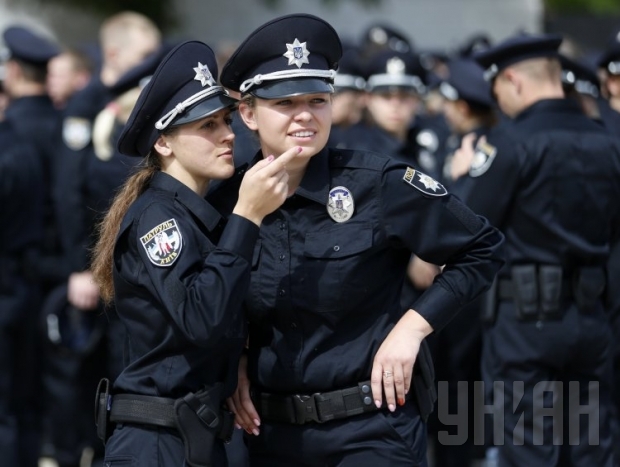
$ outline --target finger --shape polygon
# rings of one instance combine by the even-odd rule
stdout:
[[[253,424],[257,427],[261,425],[260,417],[256,409],[250,396],[249,391],[246,393],[241,395],[241,402],[243,406],[245,413],[247,413]]]
[[[404,385],[405,395],[407,395],[408,394],[411,387],[411,385],[413,374],[413,366],[406,365],[403,369],[403,375]]]
[[[285,168],[287,163],[294,159],[302,150],[302,147],[296,146],[289,149],[283,153],[265,167],[260,170],[265,171],[267,175],[272,175]]]
[[[382,407],[383,395],[382,366],[375,362],[373,365],[371,373],[371,385],[373,397],[376,406],[378,408]]]
[[[394,383],[394,373],[392,369],[383,369],[383,387],[385,395],[386,402],[389,410],[392,412],[395,410],[396,406],[395,392]]]
[[[233,396],[235,406],[236,410],[235,417],[237,423],[245,430],[250,434],[255,427],[250,416],[245,410],[242,401],[241,403],[240,392],[238,389]]]
[[[397,406],[403,406],[405,402],[405,395],[404,374],[402,365],[396,365],[394,368],[394,375],[393,375],[396,399]]]

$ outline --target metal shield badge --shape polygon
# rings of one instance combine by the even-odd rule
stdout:
[[[92,126],[90,120],[83,118],[69,117],[64,120],[63,125],[62,134],[64,143],[72,150],[78,151],[86,147],[91,140],[92,132]]]
[[[339,223],[345,222],[352,217],[354,210],[354,201],[351,192],[345,187],[339,186],[331,189],[329,193],[327,208],[328,213],[333,220]]]
[[[175,219],[171,219],[156,226],[140,238],[142,244],[151,262],[157,266],[168,267],[172,265],[179,256],[182,248],[182,236]]]

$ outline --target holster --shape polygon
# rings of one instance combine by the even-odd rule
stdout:
[[[95,418],[96,431],[98,438],[102,440],[104,446],[112,433],[113,429],[113,425],[110,420],[111,399],[110,392],[110,381],[106,378],[102,378],[99,383],[96,391],[95,406],[94,414]]]
[[[556,318],[560,317],[560,300],[562,292],[563,280],[563,271],[561,266],[551,265],[542,265],[539,267],[538,280],[538,290],[540,302],[541,313],[543,317],[550,318]]]
[[[234,417],[231,413],[221,409],[221,395],[222,385],[218,383],[195,393],[189,393],[185,397],[177,399],[174,405],[176,416],[177,428],[184,441],[186,462],[192,467],[211,467],[214,442],[217,437],[229,441],[232,436]]]
[[[414,373],[413,381],[413,385],[417,403],[421,418],[426,422],[430,414],[433,412],[435,403],[437,399],[437,393],[435,385],[435,378],[434,367],[430,350],[425,339],[421,344],[416,361],[416,367],[419,371]]]
[[[536,265],[532,264],[513,266],[511,269],[511,274],[514,291],[514,299],[516,306],[516,313],[518,318],[524,320],[531,319],[538,315],[538,305],[539,303]]]
[[[573,278],[573,292],[576,304],[581,312],[590,313],[596,309],[596,305],[603,294],[606,284],[606,274],[604,269],[600,267],[584,267],[579,269]]]

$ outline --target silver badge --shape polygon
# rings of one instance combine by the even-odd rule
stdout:
[[[328,213],[333,220],[339,223],[345,222],[352,217],[354,210],[354,201],[351,192],[345,187],[340,186],[330,189],[327,207]]]
[[[92,127],[91,123],[88,119],[75,117],[69,117],[64,120],[62,132],[64,142],[71,150],[78,151],[85,147],[90,143],[92,134]]]
[[[497,153],[497,148],[485,141],[479,140],[476,146],[474,156],[470,166],[469,175],[472,177],[478,177],[484,174],[489,169],[495,158]]]
[[[393,57],[387,61],[386,66],[386,70],[388,74],[395,75],[404,75],[406,70],[406,66],[404,61],[397,57]]]
[[[288,65],[291,65],[295,64],[298,68],[301,68],[302,64],[309,64],[308,57],[310,53],[306,48],[306,42],[300,43],[297,37],[292,44],[286,44],[287,52],[282,55],[288,59]]]
[[[175,219],[171,219],[156,226],[146,234],[140,238],[140,240],[151,262],[158,266],[168,267],[172,265],[179,256],[182,248],[182,238],[181,233]]]
[[[198,66],[193,68],[196,73],[194,80],[200,81],[203,87],[207,85],[211,86],[215,86],[215,81],[207,65],[204,65],[200,62],[198,62]]]

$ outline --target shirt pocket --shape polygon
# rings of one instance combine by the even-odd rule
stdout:
[[[343,314],[355,307],[368,289],[368,274],[364,268],[368,256],[372,254],[373,248],[373,229],[371,224],[341,224],[327,230],[307,233],[305,237],[304,250],[304,285],[301,289],[305,303],[309,304],[310,311],[321,313],[332,313]]]

